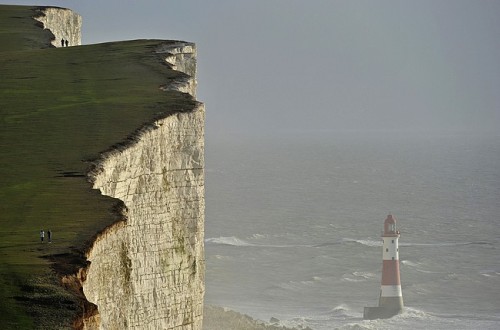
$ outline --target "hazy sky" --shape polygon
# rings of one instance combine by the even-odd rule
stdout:
[[[189,0],[175,1],[155,0],[151,1],[109,0],[47,1],[7,1],[3,3],[52,5],[71,8],[83,16],[83,43],[89,43],[144,38],[178,39],[196,42],[198,49],[198,97],[207,106],[207,133],[209,137],[233,132],[276,133],[340,130],[428,130],[453,131],[470,130],[486,132],[500,132],[500,1],[423,0],[407,1],[303,1],[295,0],[223,1]]]

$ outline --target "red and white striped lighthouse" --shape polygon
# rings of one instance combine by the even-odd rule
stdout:
[[[383,261],[381,287],[378,307],[365,307],[364,312],[364,319],[388,318],[393,316],[402,312],[403,308],[403,300],[401,286],[399,267],[399,252],[398,241],[400,234],[396,227],[396,220],[392,215],[388,215],[384,223],[384,230],[382,235],[383,243],[383,253],[382,257]]]

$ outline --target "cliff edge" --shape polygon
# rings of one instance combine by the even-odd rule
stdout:
[[[86,329],[201,329],[202,320],[204,285],[204,132],[204,108],[200,103],[190,112],[178,113],[157,120],[149,127],[141,131],[132,145],[120,150],[112,150],[104,154],[95,172],[91,173],[95,188],[104,194],[124,201],[126,220],[113,225],[95,241],[87,256],[90,263],[82,289],[87,299],[98,307],[98,314],[83,321]],[[161,54],[168,54],[168,59],[176,58],[175,68],[184,67],[196,58],[194,44],[177,43],[171,45],[161,44]],[[188,75],[180,84],[176,81],[174,86],[193,86],[189,92],[194,95],[194,75]]]
[[[0,144],[3,160],[0,166],[1,226],[8,229],[0,233],[0,279],[3,285],[0,293],[1,323],[3,328],[160,329],[201,329],[204,291],[204,106],[195,99],[196,49],[194,44],[180,41],[140,40],[80,46],[81,17],[67,9],[48,7],[0,6],[0,41],[9,46],[0,51],[1,98],[0,105],[0,139],[10,142]],[[52,242],[40,241],[38,234],[41,230],[53,232]],[[63,47],[59,39],[68,40],[69,47]]]

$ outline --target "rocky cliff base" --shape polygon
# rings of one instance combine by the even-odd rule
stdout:
[[[262,321],[256,320],[248,316],[225,308],[207,305],[204,310],[204,319],[203,330],[313,330],[307,327],[305,328],[290,328],[279,325],[279,320],[275,319],[274,322],[266,323]]]

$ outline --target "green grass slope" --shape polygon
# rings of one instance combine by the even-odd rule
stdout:
[[[193,109],[195,101],[185,93],[160,91],[159,86],[184,74],[172,70],[153,52],[159,40],[142,40],[63,48],[35,49],[50,39],[30,18],[35,11],[27,7],[0,6],[0,132],[0,323],[4,329],[58,328],[68,326],[75,314],[81,312],[78,300],[62,288],[53,269],[57,269],[60,273],[71,272],[83,264],[82,254],[94,235],[118,219],[114,210],[118,201],[100,195],[98,191],[93,190],[85,175],[94,161],[100,153],[119,143],[126,143],[133,132],[155,118]],[[39,233],[40,229],[53,231],[53,244],[40,244]]]
[[[47,30],[42,30],[42,23],[36,21],[31,18],[42,14],[37,7],[17,6],[9,5],[0,5],[0,51],[15,50],[49,48],[50,41],[54,36]]]

